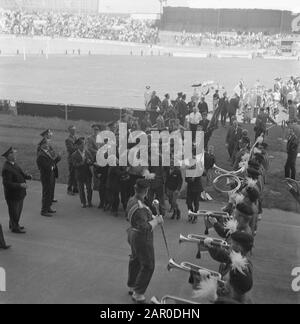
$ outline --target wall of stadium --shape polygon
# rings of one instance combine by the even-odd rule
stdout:
[[[0,8],[7,9],[20,9],[32,11],[30,10],[48,10],[70,12],[77,12],[82,13],[86,12],[91,13],[97,13],[99,8],[99,0],[0,0]]]
[[[162,17],[161,24],[161,29],[172,31],[184,31],[194,33],[206,31],[228,31],[233,29],[237,31],[250,31],[257,32],[259,31],[273,33],[287,32],[288,33],[292,32],[292,26],[299,23],[300,19],[300,15],[294,15],[289,11],[272,10],[252,9],[197,9],[182,7],[165,7]]]

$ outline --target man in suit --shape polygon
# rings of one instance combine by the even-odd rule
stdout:
[[[230,99],[228,107],[228,114],[230,121],[231,126],[233,121],[232,117],[235,117],[238,109],[239,109],[239,98],[235,93],[235,95],[234,97]]]
[[[226,144],[225,144],[228,150],[229,155],[231,160],[234,161],[235,157],[235,153],[237,152],[238,148],[238,144],[240,140],[242,137],[242,130],[234,116],[233,118],[232,125],[229,129],[227,133],[226,140]]]
[[[52,213],[53,214],[57,212],[51,208],[53,203],[53,189],[55,181],[55,168],[56,166],[55,161],[52,156],[51,151],[49,144],[49,140],[43,138],[39,145],[39,151],[37,159],[37,165],[40,172],[40,177],[42,185],[42,203],[41,216],[48,217],[52,217]]]
[[[75,174],[78,185],[80,200],[83,208],[87,207],[91,208],[93,207],[92,202],[92,193],[93,195],[92,186],[92,176],[91,167],[94,163],[93,162],[93,157],[90,152],[86,150],[85,143],[85,139],[82,137],[75,142],[78,148],[77,151],[72,154],[72,162],[75,168]],[[87,196],[85,190],[86,188]]]
[[[55,193],[55,190],[56,180],[59,176],[57,164],[61,161],[61,157],[60,154],[57,154],[51,144],[51,141],[53,136],[53,132],[49,129],[48,129],[44,131],[39,135],[41,136],[47,141],[48,145],[48,152],[53,160],[54,162],[54,181],[52,182],[51,191],[51,197],[52,203],[56,203],[57,201],[54,197]],[[38,150],[37,148],[38,155],[40,150],[40,145],[38,145]]]
[[[94,124],[92,126],[93,134],[88,137],[87,140],[87,149],[89,153],[92,157],[92,161],[94,162],[96,161],[96,157],[99,147],[98,149],[97,141],[97,137],[100,131],[100,125]]]
[[[226,126],[226,122],[228,110],[229,102],[227,95],[227,92],[225,92],[224,91],[223,96],[219,101],[219,106],[221,117],[221,123],[224,128]],[[217,125],[218,123],[218,118],[217,120]]]
[[[287,160],[285,166],[285,177],[288,178],[295,180],[296,176],[296,161],[298,153],[299,140],[298,139],[293,128],[291,126],[289,129],[289,135],[287,145]]]
[[[77,150],[77,145],[76,147],[75,143],[77,139],[76,134],[76,130],[75,126],[71,126],[68,128],[69,134],[68,138],[65,141],[66,148],[68,153],[68,161],[69,173],[68,184],[67,193],[70,195],[74,196],[74,194],[78,193],[77,182],[76,183],[75,173],[75,169],[72,162],[71,157],[73,153]]]
[[[27,187],[26,180],[31,180],[32,176],[25,173],[22,170],[16,163],[16,155],[17,151],[11,148],[2,155],[5,157],[6,161],[3,167],[2,174],[4,190],[5,198],[8,206],[9,216],[10,219],[9,224],[10,230],[14,233],[21,234],[25,234],[24,227],[20,226],[19,223],[21,215],[23,208],[23,203],[26,196],[26,191]]]
[[[205,103],[205,98],[203,95],[201,98],[200,104],[199,102],[198,107],[200,114],[207,113],[208,115],[208,106],[206,102]]]

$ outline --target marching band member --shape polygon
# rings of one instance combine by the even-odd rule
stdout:
[[[145,205],[144,201],[148,193],[149,183],[146,179],[140,179],[136,181],[135,190],[135,195],[129,200],[126,212],[126,216],[131,226],[128,230],[128,241],[131,247],[131,254],[129,262],[129,267],[128,280],[127,284],[129,288],[129,293],[132,297],[133,301],[137,303],[145,303],[145,293],[151,280],[155,266],[155,262],[153,240],[153,231],[158,225],[163,223],[163,219],[161,215],[154,216],[149,208]]]
[[[226,224],[222,224],[215,218],[210,216],[207,221],[212,225],[219,236],[223,238],[228,239],[232,233],[238,230],[245,232],[252,235],[252,231],[250,226],[250,222],[253,216],[253,209],[249,206],[243,202],[239,202],[236,206],[234,212],[234,220],[229,220]],[[241,196],[241,200],[243,200],[245,196]]]

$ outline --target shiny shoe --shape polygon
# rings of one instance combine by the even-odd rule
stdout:
[[[19,234],[24,234],[27,232],[25,231],[20,229],[19,229],[12,230],[12,233]]]
[[[57,213],[56,212],[55,210],[50,209],[49,208],[48,213],[53,214]]]
[[[135,303],[140,304],[146,304],[146,299],[144,295],[140,295],[135,293],[134,291],[132,295],[132,299]]]
[[[11,246],[10,245],[6,245],[4,246],[0,246],[0,249],[5,250],[7,250],[11,248]]]
[[[52,214],[51,214],[47,212],[41,212],[41,216],[46,217],[52,217]]]

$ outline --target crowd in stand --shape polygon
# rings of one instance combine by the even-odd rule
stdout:
[[[152,21],[135,20],[128,17],[100,15],[79,14],[75,14],[52,12],[37,12],[15,11],[3,11],[0,15],[0,33],[31,36],[67,37],[108,40],[141,43],[154,44],[158,42],[158,29]]]
[[[227,33],[217,33],[209,32],[197,34],[190,34],[183,32],[182,34],[174,36],[174,41],[179,45],[184,45],[204,47],[210,47],[227,48],[236,47],[252,49],[269,49],[278,48],[283,35],[279,34],[271,35],[265,35],[262,33],[239,33],[235,32]]]

